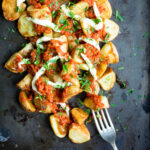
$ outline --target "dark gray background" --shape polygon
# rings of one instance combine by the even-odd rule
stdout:
[[[121,15],[125,17],[125,22],[116,21],[120,26],[120,34],[114,41],[120,55],[120,62],[117,64],[112,66],[119,77],[128,82],[127,89],[122,89],[116,84],[109,96],[110,103],[116,104],[116,107],[111,107],[109,111],[112,117],[115,127],[118,128],[117,137],[117,143],[119,150],[150,150],[150,139],[149,120],[150,102],[150,98],[149,94],[150,86],[149,76],[150,72],[150,36],[143,37],[144,33],[150,32],[150,0],[110,0],[113,10],[118,9]],[[0,149],[5,150],[56,150],[84,150],[82,149],[91,150],[112,150],[109,144],[102,140],[98,134],[94,125],[95,124],[87,125],[91,133],[91,140],[87,143],[78,145],[70,142],[68,138],[60,139],[55,136],[49,124],[48,119],[49,115],[30,113],[26,113],[20,106],[18,102],[18,90],[15,85],[25,74],[19,76],[8,71],[3,67],[8,58],[15,52],[19,50],[24,40],[19,34],[17,30],[17,23],[6,21],[3,17],[1,9],[0,11],[0,126],[9,130],[11,134],[11,138],[5,143],[0,143]],[[132,89],[136,90],[127,96],[128,89]],[[15,33],[11,33],[8,29],[8,27],[15,30]],[[118,68],[123,66],[125,70],[118,70]],[[138,98],[138,95],[142,95],[142,98]],[[124,104],[120,101],[124,99]],[[72,101],[77,100],[74,97]],[[140,45],[141,49],[137,50]],[[122,129],[127,126],[126,130]],[[7,40],[4,40],[6,36]]]

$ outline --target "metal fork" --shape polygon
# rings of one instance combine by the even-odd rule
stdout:
[[[116,136],[116,134],[114,126],[112,122],[109,114],[107,109],[104,109],[100,111],[101,112],[101,116],[100,114],[98,111],[96,112],[95,113],[93,109],[92,112],[95,122],[97,129],[102,138],[106,141],[111,144],[114,150],[118,150],[118,149],[115,142]]]

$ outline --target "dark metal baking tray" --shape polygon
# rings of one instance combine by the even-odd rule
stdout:
[[[145,32],[150,32],[150,0],[110,0],[113,10],[118,9],[120,14],[124,16],[125,20],[124,22],[116,21],[120,26],[120,34],[114,41],[120,55],[120,62],[117,64],[112,66],[119,77],[128,83],[126,89],[121,89],[119,85],[116,84],[114,88],[108,93],[109,95],[110,104],[116,104],[116,107],[111,107],[109,111],[115,126],[118,130],[116,140],[119,150],[150,150],[150,132],[149,127],[150,95],[150,76],[150,36],[143,37]],[[0,10],[0,130],[6,129],[5,133],[11,136],[8,141],[0,143],[0,149],[5,150],[112,150],[109,144],[104,141],[98,134],[93,122],[91,125],[87,125],[91,133],[91,139],[89,142],[82,144],[72,144],[67,137],[62,139],[57,138],[54,134],[49,124],[49,115],[30,113],[26,113],[20,106],[18,102],[18,95],[19,91],[15,85],[26,74],[14,74],[8,71],[4,68],[4,64],[10,56],[21,48],[21,46],[25,41],[17,31],[17,23],[6,21],[3,17],[2,10]],[[76,105],[75,101],[77,97],[73,97],[71,101],[73,105]],[[14,29],[15,33],[9,31],[9,28]],[[124,70],[118,70],[118,67],[124,67]],[[80,98],[84,97],[81,93]],[[115,20],[114,15],[113,18]],[[131,90],[128,89],[135,89]]]

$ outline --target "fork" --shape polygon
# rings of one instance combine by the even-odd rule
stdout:
[[[92,112],[96,126],[99,133],[104,140],[111,144],[114,150],[118,150],[118,149],[115,142],[116,136],[116,134],[114,126],[112,122],[109,114],[107,109],[104,109],[99,112],[101,112],[101,116],[100,113],[97,111],[96,113],[93,109]],[[96,114],[97,112],[97,116]]]

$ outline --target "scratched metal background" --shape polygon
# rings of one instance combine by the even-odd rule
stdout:
[[[110,103],[115,103],[116,107],[111,107],[109,111],[112,117],[115,126],[118,130],[116,139],[119,150],[150,150],[150,130],[149,126],[150,96],[150,82],[149,78],[150,72],[150,36],[143,37],[143,33],[150,32],[150,0],[135,0],[137,1],[129,0],[110,0],[113,10],[118,9],[121,15],[125,16],[125,21],[122,23],[118,21],[117,22],[120,26],[120,34],[114,41],[118,49],[120,56],[120,62],[117,64],[112,66],[119,77],[128,83],[126,89],[120,89],[119,85],[116,84],[111,93],[109,93]],[[2,13],[0,9],[0,135],[2,130],[6,129],[3,133],[6,137],[10,136],[9,141],[0,143],[0,149],[5,150],[85,150],[112,150],[109,144],[102,140],[100,136],[98,135],[94,124],[88,125],[88,127],[91,133],[91,140],[87,143],[78,145],[70,142],[68,138],[60,139],[55,136],[49,124],[48,119],[49,115],[29,113],[26,113],[20,106],[18,102],[18,90],[15,85],[25,74],[19,76],[8,71],[3,67],[8,58],[15,52],[19,50],[24,40],[19,34],[17,30],[17,23],[4,20]],[[131,95],[127,96],[128,89],[132,89],[136,90]],[[117,67],[124,66],[124,70],[119,71]],[[16,33],[11,33],[8,28],[14,29]],[[71,100],[73,105],[77,105],[73,102],[75,98]],[[142,95],[142,98],[138,98],[138,95]],[[124,104],[120,101],[124,99]],[[125,126],[128,129],[124,130]],[[139,45],[141,48],[138,50]]]

